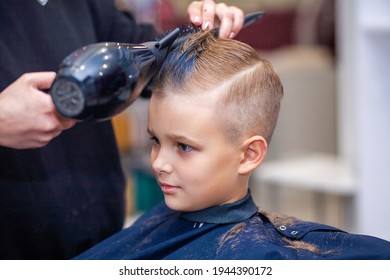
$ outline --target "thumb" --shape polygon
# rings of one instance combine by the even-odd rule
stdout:
[[[45,90],[50,88],[56,76],[56,73],[54,72],[35,72],[29,74],[29,81],[31,85],[35,88],[39,90]]]

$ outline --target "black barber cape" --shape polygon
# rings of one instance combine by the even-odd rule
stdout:
[[[146,214],[142,216],[130,227],[123,230],[77,257],[76,259],[183,259],[187,260],[234,259],[242,260],[247,259],[390,259],[390,242],[375,237],[350,234],[336,228],[320,224],[302,221],[289,217],[258,212],[249,192],[245,198],[235,203],[216,206],[200,211],[188,213],[182,213],[171,210],[164,204],[159,205]]]
[[[111,122],[79,123],[74,127],[64,132],[43,148],[35,149],[17,150],[0,146],[0,259],[68,259],[73,257],[122,228],[124,219],[124,188],[125,184]],[[150,26],[138,26],[132,17],[117,11],[112,0],[49,0],[44,7],[36,0],[0,0],[0,92],[24,73],[39,71],[55,71],[63,59],[74,50],[91,43],[109,41],[135,43],[148,41],[155,38],[155,30]]]

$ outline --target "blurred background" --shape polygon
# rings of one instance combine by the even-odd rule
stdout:
[[[222,2],[242,8],[245,13],[262,10],[267,13],[263,19],[240,32],[236,39],[248,43],[274,64],[281,77],[285,92],[279,119],[265,162],[252,176],[251,190],[260,209],[280,212],[306,220],[329,224],[351,232],[374,235],[390,240],[390,136],[390,23],[390,1],[378,0],[226,0]],[[163,199],[149,167],[149,140],[146,131],[148,100],[139,99],[113,121],[122,157],[123,165],[128,177],[127,200],[128,225],[137,217]],[[177,0],[117,0],[118,8],[133,12],[139,22],[153,22],[161,33],[188,22],[186,9],[191,1]]]

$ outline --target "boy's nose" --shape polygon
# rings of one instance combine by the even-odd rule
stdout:
[[[164,155],[164,152],[160,150],[157,154],[156,154],[154,159],[152,159],[152,168],[153,170],[156,174],[171,173],[173,169],[172,165],[169,162],[167,155]]]

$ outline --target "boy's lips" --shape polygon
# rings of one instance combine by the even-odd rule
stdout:
[[[163,193],[166,194],[171,194],[177,191],[180,187],[171,185],[165,183],[159,182],[159,184]]]

